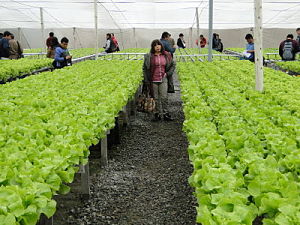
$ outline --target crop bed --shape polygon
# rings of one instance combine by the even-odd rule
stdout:
[[[38,69],[51,66],[51,64],[53,60],[51,59],[33,59],[21,58],[23,59],[15,60],[1,60],[0,63],[0,82],[3,83],[10,81],[14,79],[23,75],[28,74]]]
[[[297,74],[300,74],[300,61],[287,61],[285,62],[276,62],[276,65],[280,67],[281,69],[293,72]]]
[[[226,224],[247,225],[261,221],[266,225],[294,225],[299,224],[300,196],[299,164],[300,144],[300,98],[297,94],[300,83],[298,79],[270,69],[265,69],[265,93],[260,93],[254,90],[254,65],[247,61],[233,61],[229,62],[199,63],[180,64],[179,68],[185,116],[184,129],[187,134],[189,142],[189,155],[194,167],[194,172],[189,181],[195,189],[195,194],[198,200],[197,221],[203,225],[222,225]]]
[[[1,126],[0,137],[0,221],[6,225],[35,225],[42,213],[49,217],[55,213],[56,202],[51,198],[58,193],[64,194],[68,192],[69,188],[66,184],[71,183],[78,168],[77,165],[86,163],[89,154],[88,147],[96,143],[104,136],[106,131],[114,127],[115,117],[131,96],[133,96],[142,78],[140,71],[141,64],[134,62],[115,62],[87,61],[70,67],[30,77],[11,83],[5,84],[0,87],[1,100],[0,107],[0,122]]]

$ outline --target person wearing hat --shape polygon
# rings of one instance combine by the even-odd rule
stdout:
[[[184,38],[184,36],[181,32],[179,35],[178,41],[177,39],[177,44],[178,48],[186,48],[186,46],[185,42],[183,38]]]
[[[9,31],[5,31],[3,35],[3,37],[0,42],[0,59],[8,59],[9,57],[9,52],[10,48],[9,41],[11,39],[11,35],[12,35]]]

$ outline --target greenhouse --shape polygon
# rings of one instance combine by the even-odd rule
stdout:
[[[0,225],[161,225],[300,225],[300,94],[300,2],[291,0],[125,0],[39,0],[0,0]]]

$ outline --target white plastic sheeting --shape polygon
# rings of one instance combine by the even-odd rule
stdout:
[[[98,6],[99,28],[110,29],[141,28],[149,28],[153,29],[162,28],[185,28],[196,27],[195,11],[198,6],[199,10],[200,29],[204,29],[208,27],[208,0],[98,0]],[[0,28],[6,27],[13,28],[40,28],[40,7],[43,7],[45,28],[69,28],[73,27],[84,28],[94,28],[93,0],[0,0]],[[227,29],[253,27],[254,21],[254,0],[214,0],[214,29]],[[300,20],[300,4],[299,0],[265,0],[263,3],[263,22],[265,28],[294,28],[299,26]]]
[[[117,29],[113,30],[101,29],[99,31],[99,45],[100,47],[104,46],[106,33],[115,33],[121,46],[121,49],[128,48],[149,48],[152,40],[160,38],[162,31],[168,30],[176,40],[178,37],[179,33],[183,33],[188,47],[192,47],[196,48],[195,41],[198,35],[195,28],[192,33],[190,29],[135,29],[135,33],[133,28],[129,29],[123,29],[121,30]],[[83,48],[88,47],[92,48],[95,47],[95,33],[93,28],[76,28],[74,33],[72,28],[56,28],[54,29],[46,29],[45,33],[47,36],[50,31],[54,31],[55,35],[60,39],[65,36],[69,38],[70,42],[70,48]],[[18,29],[0,28],[0,32],[8,30],[15,34],[17,40],[20,40],[23,47],[26,48],[36,48],[45,47],[45,38],[41,39],[41,30],[37,28],[36,29],[24,28],[20,29],[20,37],[18,34]],[[214,32],[219,33],[225,48],[234,47],[245,47],[246,43],[244,38],[247,33],[253,33],[252,29],[248,28],[242,29],[222,29],[214,30]],[[296,35],[294,28],[288,29],[275,29],[264,29],[264,40],[263,44],[264,48],[271,48],[278,47],[280,42],[285,39],[287,34],[291,33]],[[200,31],[206,38],[208,35],[208,30],[201,29]]]

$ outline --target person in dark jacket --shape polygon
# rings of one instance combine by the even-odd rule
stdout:
[[[286,40],[281,42],[279,48],[279,53],[282,59],[283,60],[287,61],[291,60],[295,60],[295,56],[298,51],[299,51],[299,47],[298,43],[294,38],[293,34],[288,34]]]
[[[68,46],[69,40],[65,37],[64,36],[61,40],[61,44],[57,47],[56,46],[55,52],[55,56],[53,64],[54,68],[59,69],[63,68],[63,67],[71,65],[72,63],[71,61],[72,57],[69,52],[67,48]]]
[[[213,33],[212,45],[212,49],[215,50],[218,48],[218,43],[217,34],[215,33]]]
[[[0,41],[3,37],[3,33],[0,33]]]
[[[186,45],[184,40],[184,36],[181,32],[179,35],[178,41],[177,39],[177,44],[178,48],[186,48]]]
[[[169,121],[173,120],[168,111],[168,82],[167,77],[172,77],[175,70],[176,63],[173,59],[170,53],[165,50],[162,43],[158,40],[154,40],[151,45],[151,49],[150,53],[146,54],[144,58],[143,70],[144,78],[144,83],[150,87],[150,93],[155,100],[157,108],[154,114],[154,120],[158,121],[162,119]]]
[[[9,31],[5,31],[3,35],[3,37],[0,41],[0,59],[7,59],[9,58],[9,54],[10,50],[9,40],[11,40],[11,35],[12,35]]]
[[[221,52],[223,52],[223,44],[221,39],[220,38],[219,34],[216,34],[216,46],[215,50]]]
[[[300,28],[298,28],[296,29],[297,35],[296,41],[298,42],[299,48],[299,52],[300,50]]]
[[[162,36],[161,37],[160,41],[162,44],[164,48],[164,50],[172,54],[170,55],[173,55],[174,52],[175,54],[176,48],[173,48],[173,46],[171,46],[168,40],[169,36],[169,33],[167,32],[163,32]]]

